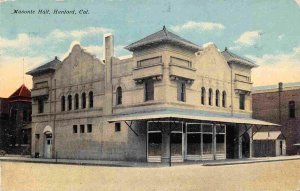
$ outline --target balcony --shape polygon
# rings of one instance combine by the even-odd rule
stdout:
[[[137,81],[147,78],[157,78],[161,79],[163,74],[163,65],[162,63],[159,63],[155,64],[147,66],[141,66],[133,69],[133,78],[136,82]]]
[[[252,84],[251,82],[248,82],[235,80],[234,87],[235,91],[239,91],[239,90],[247,92],[251,92]]]
[[[196,69],[192,68],[185,67],[177,65],[171,63],[170,66],[170,75],[171,79],[180,78],[185,79],[189,81],[194,81],[196,78]]]
[[[33,88],[31,92],[31,97],[35,98],[33,97],[48,96],[49,94],[49,89],[48,87],[44,87],[42,88]]]

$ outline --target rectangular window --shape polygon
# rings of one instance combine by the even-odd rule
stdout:
[[[80,125],[80,133],[84,133],[85,131],[85,126],[84,125]]]
[[[88,124],[87,127],[87,133],[92,133],[92,124]]]
[[[115,123],[115,132],[120,132],[121,130],[121,123]]]
[[[186,98],[186,86],[185,82],[181,81],[178,81],[177,86],[177,100],[180,101],[185,102]]]
[[[240,94],[239,98],[240,108],[239,106],[240,110],[245,110],[245,94]]]
[[[77,129],[77,125],[73,125],[73,133],[77,133],[78,132]]]
[[[291,118],[295,118],[295,101],[289,101],[289,117]]]
[[[160,56],[156,57],[150,58],[142,60],[141,60],[137,62],[137,66],[138,68],[141,67],[145,67],[158,64],[161,63],[162,63],[162,57]]]
[[[192,68],[192,62],[187,60],[175,57],[171,57],[170,60],[171,58],[171,64],[172,64],[185,67],[190,68]]]
[[[145,101],[154,100],[154,84],[153,80],[149,79],[147,80],[145,80]]]
[[[38,102],[38,113],[44,113],[44,100],[43,99],[39,99]]]

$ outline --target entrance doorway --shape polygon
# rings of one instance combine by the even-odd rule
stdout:
[[[242,137],[242,157],[245,158],[249,158],[250,156],[250,137],[248,133],[246,132],[245,132]]]
[[[44,149],[44,157],[47,158],[52,158],[52,134],[50,133],[46,134],[45,135],[45,141],[44,146],[45,144]]]

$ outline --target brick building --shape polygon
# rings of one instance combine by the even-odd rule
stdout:
[[[262,129],[267,131],[270,130],[276,131],[277,130],[281,130],[286,139],[286,152],[288,155],[297,154],[298,148],[294,144],[300,143],[300,88],[299,83],[293,84],[288,84],[284,87],[282,83],[279,83],[278,87],[274,86],[264,87],[256,87],[252,93],[252,98],[253,118],[263,120],[265,120],[282,125],[281,127],[270,127]]]
[[[26,150],[30,147],[31,143],[31,93],[29,89],[23,84],[13,93],[7,98],[0,98],[0,148],[10,153],[15,153],[13,154],[21,153]]]
[[[62,61],[57,58],[27,73],[33,77],[32,102],[33,113],[32,118],[32,155],[48,158],[96,159],[113,160],[126,160],[158,162],[193,160],[205,160],[252,157],[252,125],[273,125],[268,122],[252,119],[251,96],[251,68],[256,67],[254,63],[227,50],[221,51],[213,44],[202,47],[182,38],[164,28],[124,48],[133,53],[126,58],[119,58],[114,56],[113,36],[109,34],[104,36],[105,57],[103,61],[98,59],[77,45],[73,47],[69,55]]]

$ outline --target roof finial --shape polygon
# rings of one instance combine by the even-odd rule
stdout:
[[[166,30],[166,28],[164,24],[163,29],[165,32]]]
[[[59,59],[57,58],[59,57],[55,56],[55,60]]]
[[[225,51],[229,50],[227,49],[229,48],[225,47]]]

